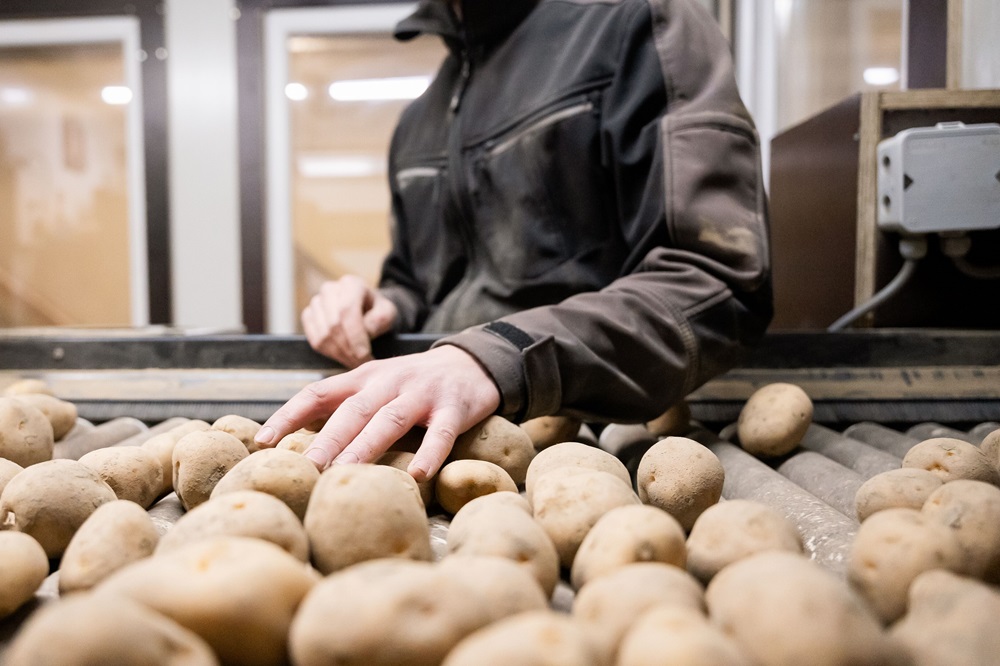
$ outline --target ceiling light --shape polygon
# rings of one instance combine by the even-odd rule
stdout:
[[[377,176],[386,172],[386,161],[384,157],[368,155],[336,154],[304,154],[296,159],[298,174],[304,178],[360,178]]]
[[[113,105],[126,105],[132,100],[133,96],[131,89],[125,86],[107,86],[102,89],[101,94],[102,99],[106,104]]]
[[[863,74],[863,78],[866,83],[873,86],[885,86],[893,84],[899,81],[900,75],[898,69],[891,67],[869,67],[864,70]]]
[[[0,88],[0,103],[9,106],[25,106],[31,103],[34,97],[33,93],[29,90],[25,88],[11,87]]]
[[[287,98],[293,101],[302,101],[308,98],[309,94],[309,90],[304,84],[297,82],[290,82],[285,87],[285,94]]]
[[[426,90],[432,78],[428,76],[413,76],[411,77],[397,77],[374,79],[345,80],[332,83],[329,88],[329,96],[336,101],[371,101],[404,100],[416,99]]]

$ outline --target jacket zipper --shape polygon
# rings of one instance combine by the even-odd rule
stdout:
[[[468,87],[472,72],[471,58],[468,51],[463,51],[461,55],[462,61],[461,73],[451,100],[448,154],[448,178],[458,215],[458,227],[470,264],[474,261],[475,248],[472,235],[470,208],[466,199],[467,192],[462,186],[464,178],[462,152],[463,147],[462,134],[462,116],[459,112],[462,100]],[[467,280],[471,272],[467,271],[462,280]]]
[[[534,121],[523,127],[515,130],[501,140],[494,140],[486,143],[486,155],[492,157],[507,150],[517,143],[526,136],[539,131],[549,126],[575,116],[591,112],[594,108],[594,104],[591,100],[560,109]]]

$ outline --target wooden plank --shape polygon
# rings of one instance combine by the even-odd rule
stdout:
[[[882,137],[882,97],[888,93],[864,93],[861,101],[859,143],[857,209],[857,228],[856,232],[857,254],[855,264],[855,306],[869,300],[875,292],[877,246],[879,239],[877,224],[877,146]],[[870,315],[860,319],[859,323],[863,325],[871,320]]]
[[[948,0],[948,8],[946,81],[946,87],[950,90],[956,90],[962,88],[963,56],[963,28],[964,0]]]
[[[895,91],[878,93],[872,93],[881,97],[879,106],[882,111],[945,108],[990,108],[1000,106],[1000,89],[965,90],[925,89],[923,90]]]

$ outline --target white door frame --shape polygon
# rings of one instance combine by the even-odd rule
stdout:
[[[133,94],[126,110],[126,181],[129,239],[131,325],[136,326],[149,325],[149,287],[147,245],[147,228],[142,93],[140,23],[138,17],[91,17],[0,21],[0,47],[22,47],[83,44],[121,43],[126,82]]]
[[[396,24],[415,10],[415,2],[372,6],[274,9],[268,12],[265,21],[264,41],[266,120],[266,214],[265,218],[266,270],[266,331],[275,334],[289,334],[295,331],[298,314],[295,310],[294,257],[292,225],[290,116],[285,91],[288,81],[288,65],[287,38],[296,35],[328,35],[370,33],[391,33]]]

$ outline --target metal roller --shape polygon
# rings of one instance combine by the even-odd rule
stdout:
[[[173,417],[152,426],[147,429],[117,443],[113,446],[135,446],[140,445],[157,435],[170,431],[174,428],[189,422],[190,418],[180,417]]]
[[[868,445],[902,459],[919,440],[892,429],[873,422],[861,422],[850,426],[843,431],[844,436],[864,443]]]
[[[883,472],[902,467],[900,459],[861,442],[851,439],[823,426],[812,424],[800,443],[802,448],[813,451],[827,457],[856,472],[865,480]]]
[[[776,471],[825,502],[850,519],[856,521],[855,497],[864,480],[859,474],[817,453],[810,451],[802,451],[792,456],[778,466]]]
[[[126,439],[149,430],[143,422],[131,417],[119,417],[97,426],[92,430],[70,439],[65,439],[55,444],[52,458],[60,458],[77,460],[84,455],[94,450],[114,445]]]
[[[907,435],[916,439],[921,442],[933,438],[949,438],[958,439],[978,446],[982,439],[977,440],[965,432],[936,423],[930,422],[917,424],[907,430]]]

